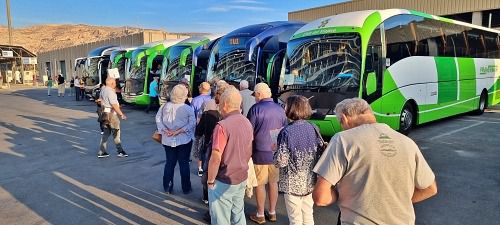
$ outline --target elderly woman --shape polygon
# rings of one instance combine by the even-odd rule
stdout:
[[[162,134],[162,143],[164,147],[166,155],[166,162],[164,170],[163,182],[164,190],[168,193],[173,193],[173,180],[174,170],[178,161],[181,178],[181,183],[184,194],[189,194],[192,190],[190,179],[189,161],[192,142],[194,135],[194,131],[196,123],[196,119],[192,108],[184,103],[187,99],[188,91],[184,85],[178,84],[172,90],[170,96],[170,102],[168,102],[161,107],[156,116],[156,122],[158,131]]]
[[[282,129],[278,136],[278,148],[274,156],[274,163],[279,169],[279,191],[284,193],[285,204],[290,224],[314,224],[313,215],[313,204],[312,193],[316,180],[313,169],[321,154],[321,146],[324,144],[316,126],[306,121],[311,116],[312,112],[308,99],[302,96],[296,95],[288,98],[286,102],[286,107],[285,111],[286,115],[291,122]]]
[[[208,197],[206,177],[207,177],[208,162],[209,154],[211,153],[209,150],[209,146],[211,142],[213,131],[216,125],[221,119],[221,115],[217,109],[217,104],[216,106],[215,100],[211,99],[206,101],[202,104],[202,108],[203,112],[201,115],[200,121],[197,126],[195,134],[197,139],[201,139],[198,148],[196,148],[196,153],[193,154],[196,158],[200,160],[203,168],[200,168],[202,174],[203,196],[202,200],[208,205]]]

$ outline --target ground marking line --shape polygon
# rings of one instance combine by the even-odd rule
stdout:
[[[456,119],[460,121],[475,122],[482,122],[487,123],[500,124],[500,121],[491,121],[483,120],[467,119]]]
[[[468,129],[482,124],[486,122],[484,122],[480,121],[482,122],[478,122],[474,124],[458,129],[448,132],[442,134],[437,136],[435,136],[431,138],[430,139],[430,140],[434,140],[438,138],[442,138],[441,137],[450,135],[467,129]]]

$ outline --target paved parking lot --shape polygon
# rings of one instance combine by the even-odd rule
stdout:
[[[199,179],[194,173],[196,165],[192,164],[194,193],[184,196],[180,190],[180,181],[176,182],[175,195],[164,195],[161,182],[165,157],[163,148],[149,139],[155,127],[153,114],[147,114],[136,108],[126,106],[125,111],[129,119],[123,123],[122,141],[129,158],[117,158],[112,150],[114,146],[110,144],[111,157],[99,160],[96,155],[100,135],[96,121],[95,106],[89,101],[76,102],[70,97],[59,98],[53,95],[48,97],[45,89],[19,89],[15,90],[0,90],[0,224],[187,224],[203,224],[202,215],[206,209],[200,200],[201,186]],[[498,106],[481,116],[463,115],[425,125],[414,130],[410,135],[417,143],[437,176],[439,191],[437,196],[415,206],[417,224],[498,224],[500,218],[500,108]],[[335,224],[339,210],[333,206],[314,210],[316,224]],[[281,197],[278,213],[279,224],[287,224],[286,212]],[[254,201],[249,200],[245,210],[249,213],[255,210]],[[176,171],[177,181],[180,177]]]

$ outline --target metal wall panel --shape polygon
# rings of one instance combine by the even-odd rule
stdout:
[[[500,9],[500,0],[355,0],[352,1],[319,7],[291,12],[288,15],[289,20],[296,20],[309,22],[316,19],[341,13],[371,9],[380,9],[397,8],[412,9],[425,12],[436,15],[446,15],[495,9]]]

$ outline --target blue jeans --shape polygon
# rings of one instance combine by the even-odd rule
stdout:
[[[216,180],[214,189],[208,188],[209,201],[209,205],[212,225],[246,225],[246,220],[244,212],[244,198],[246,186],[246,181],[236,185],[232,185],[226,184]]]
[[[191,191],[190,173],[189,162],[192,140],[191,142],[181,145],[174,147],[166,146],[164,145],[166,156],[166,162],[164,170],[163,181],[164,190],[168,193],[170,186],[171,182],[173,186],[173,179],[175,167],[178,161],[179,165],[179,169],[181,177],[181,184],[183,192],[187,192]]]

